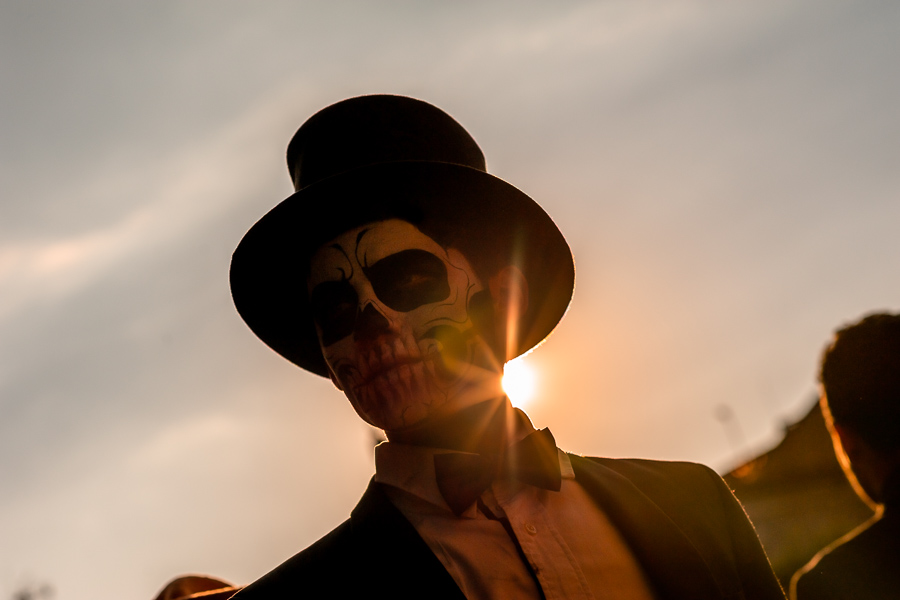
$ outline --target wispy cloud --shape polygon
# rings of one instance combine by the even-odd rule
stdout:
[[[281,159],[271,137],[284,138],[282,124],[289,109],[288,101],[296,99],[296,89],[273,94],[210,136],[183,148],[178,148],[153,163],[133,164],[129,167],[119,164],[84,174],[83,180],[72,182],[66,192],[68,202],[88,206],[100,195],[109,203],[118,198],[132,206],[119,220],[109,224],[102,217],[96,220],[103,224],[90,230],[50,239],[23,239],[0,244],[0,324],[30,306],[57,303],[103,278],[113,276],[138,256],[149,254],[165,246],[175,245],[203,230],[206,223],[259,195],[260,190],[271,189],[273,181],[288,181],[279,167]]]

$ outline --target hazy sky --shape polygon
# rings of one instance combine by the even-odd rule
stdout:
[[[551,426],[560,445],[576,453],[695,460],[723,470],[775,442],[782,424],[810,406],[818,353],[835,327],[874,309],[900,310],[900,69],[900,5],[891,1],[761,0],[750,2],[608,0],[597,2],[258,1],[198,0],[139,2],[6,0],[0,7],[0,483],[0,599],[29,582],[50,582],[61,600],[149,599],[168,578],[187,571],[208,572],[245,584],[331,529],[347,516],[372,474],[372,434],[330,383],[291,366],[256,339],[233,310],[226,278],[231,252],[249,225],[292,191],[282,156],[294,129],[318,108],[351,95],[384,92],[412,95],[442,106],[468,128],[486,152],[489,170],[527,192],[546,208],[568,238],[577,260],[577,290],[569,313],[550,340],[526,360],[537,371],[536,397],[526,408],[537,426]],[[733,411],[743,436],[729,438],[714,414],[724,404]]]

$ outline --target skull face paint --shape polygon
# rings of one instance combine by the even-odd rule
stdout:
[[[469,313],[472,297],[485,289],[465,257],[455,249],[445,249],[408,222],[392,219],[349,230],[318,249],[311,259],[308,286],[310,302],[323,353],[336,384],[342,389],[359,415],[375,427],[397,431],[415,424],[483,382],[497,380],[500,367],[474,326]]]

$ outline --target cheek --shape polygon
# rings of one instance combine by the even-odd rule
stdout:
[[[342,378],[341,367],[352,363],[354,350],[354,345],[352,342],[352,337],[349,336],[321,349],[326,363],[339,380]]]
[[[466,327],[471,323],[469,312],[469,297],[477,291],[477,287],[469,285],[469,279],[464,272],[457,271],[449,278],[450,288],[450,294],[445,301],[423,306],[407,313],[415,331],[418,336],[434,326],[443,325]]]
[[[419,340],[434,326],[436,322],[442,320],[443,314],[447,311],[442,311],[440,305],[426,305],[405,313],[401,313],[401,317],[408,325],[414,339]]]

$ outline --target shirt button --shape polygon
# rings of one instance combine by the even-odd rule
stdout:
[[[530,523],[525,523],[524,528],[529,534],[534,535],[537,533],[537,529],[534,525]]]

